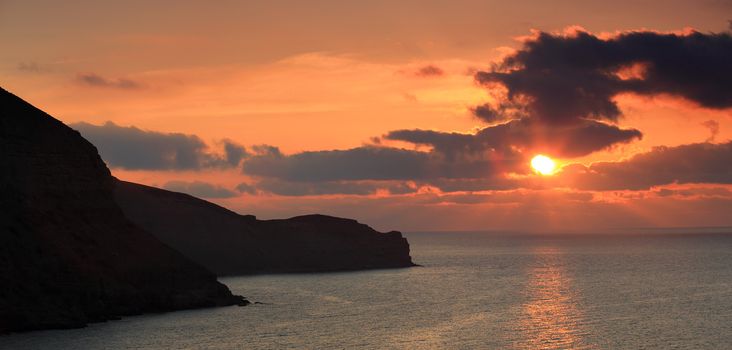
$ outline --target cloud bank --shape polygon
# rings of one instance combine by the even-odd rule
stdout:
[[[131,170],[194,170],[206,168],[236,167],[247,153],[245,148],[228,140],[223,141],[223,154],[212,152],[203,140],[195,135],[188,135],[180,133],[166,133],[142,130],[133,126],[127,127],[117,125],[111,122],[101,125],[97,125],[82,122],[69,125],[78,131],[98,148],[100,154],[110,167],[114,167]]]
[[[640,130],[618,126],[623,114],[614,99],[620,94],[630,93],[648,96],[667,95],[685,99],[703,108],[720,109],[732,107],[732,38],[731,33],[665,33],[637,31],[601,36],[582,31],[566,34],[538,33],[491,70],[477,72],[474,79],[496,97],[496,101],[472,108],[473,114],[489,124],[471,133],[416,129],[393,130],[378,138],[376,144],[341,150],[322,150],[284,154],[275,146],[259,145],[246,148],[224,139],[221,151],[212,151],[198,136],[150,131],[108,123],[100,126],[82,123],[72,125],[97,146],[109,166],[133,170],[193,170],[209,168],[240,168],[244,178],[235,191],[201,183],[168,183],[169,187],[210,197],[226,198],[240,193],[288,196],[351,195],[410,195],[415,193],[505,191],[528,189],[562,188],[573,191],[635,191],[676,184],[732,184],[732,143],[714,143],[719,132],[719,123],[711,119],[702,123],[711,133],[708,142],[671,147],[659,147],[624,160],[596,163],[590,165],[570,164],[552,178],[533,177],[528,163],[533,154],[542,153],[567,160],[638,140],[644,136]],[[424,66],[420,71],[423,76],[442,75],[440,67]],[[391,147],[387,141],[410,143],[415,149]],[[91,78],[89,84],[110,84],[109,80]],[[456,201],[471,201],[456,196]]]
[[[732,184],[732,140],[722,144],[700,143],[671,147],[656,147],[652,151],[636,155],[628,160],[617,162],[605,162],[595,163],[588,167],[577,164],[565,168],[559,180],[565,182],[565,186],[587,190],[647,190],[651,187],[672,184],[708,183],[721,184]]]

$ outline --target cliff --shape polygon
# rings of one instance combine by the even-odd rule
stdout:
[[[409,255],[409,243],[399,232],[380,233],[365,225],[353,220],[320,215],[310,215],[281,220],[257,220],[254,216],[238,214],[206,201],[188,195],[133,183],[120,181],[115,189],[115,198],[128,218],[154,235],[167,244],[219,275],[232,275],[264,273],[336,271],[414,266]]]
[[[5,90],[0,89],[0,235],[0,333],[35,329],[79,327],[89,322],[101,321],[126,315],[241,303],[246,300],[231,294],[227,287],[217,281],[214,274],[186,258],[128,220],[113,199],[115,181],[98,155],[95,147],[62,123]]]

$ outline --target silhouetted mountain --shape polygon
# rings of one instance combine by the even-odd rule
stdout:
[[[95,147],[67,126],[5,90],[0,89],[0,249],[0,333],[35,329],[79,327],[89,322],[106,320],[124,315],[231,304],[244,302],[243,298],[232,295],[226,286],[217,282],[214,274],[186,258],[128,220],[113,199],[114,179],[98,155]]]
[[[409,255],[409,243],[399,232],[380,233],[365,225],[353,220],[320,215],[310,215],[281,220],[258,220],[252,215],[240,215],[214,204],[188,195],[123,181],[119,181],[115,190],[115,198],[127,217],[166,243],[219,275],[229,275],[276,272],[311,272],[405,267],[414,266]]]

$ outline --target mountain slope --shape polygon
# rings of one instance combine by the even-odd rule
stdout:
[[[0,235],[0,333],[33,329],[79,327],[88,322],[104,320],[124,315],[239,303],[244,299],[232,295],[227,287],[217,282],[214,274],[186,258],[128,220],[113,199],[114,179],[97,153],[96,148],[67,126],[7,91],[0,89]]]
[[[209,202],[188,195],[123,181],[119,181],[115,189],[116,201],[131,220],[182,253],[220,275],[229,275],[280,272],[303,272],[330,271],[404,267],[414,266],[409,255],[409,245],[399,232],[380,233],[354,220],[318,215],[310,215],[281,220],[258,220],[252,215],[240,215]]]

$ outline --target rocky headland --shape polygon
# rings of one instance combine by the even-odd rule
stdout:
[[[214,274],[163,243],[126,218],[114,199],[115,180],[93,146],[77,132],[7,91],[0,89],[0,253],[0,333],[38,329],[80,327],[88,323],[142,313],[247,303],[243,298],[233,295],[226,286],[218,282]]]

